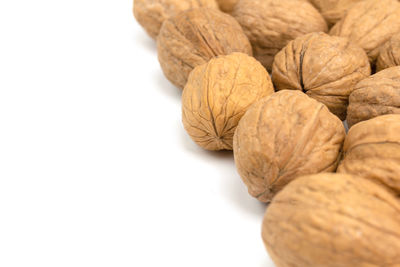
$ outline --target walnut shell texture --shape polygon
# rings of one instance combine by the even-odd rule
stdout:
[[[232,11],[239,0],[216,0],[219,5],[220,9],[223,11],[228,13],[232,12]]]
[[[380,51],[377,63],[377,71],[396,66],[400,66],[400,31],[399,33],[395,35],[384,45],[382,47]]]
[[[290,90],[282,90],[253,104],[241,119],[234,135],[234,155],[237,169],[242,179],[247,186],[250,194],[263,202],[269,202],[278,191],[291,181],[299,176],[324,172],[332,172],[336,169],[345,135],[345,130],[341,121],[328,110],[326,106],[319,102],[298,91]]]
[[[242,53],[233,53],[233,54],[212,59],[207,63],[197,67],[193,70],[184,89],[182,97],[182,118],[185,129],[196,143],[206,149],[211,150],[232,150],[233,136],[240,119],[251,104],[260,99],[273,93],[274,91],[270,76],[263,66],[254,58]]]
[[[392,267],[400,265],[400,201],[382,187],[366,179],[343,174],[322,174],[306,176],[297,179],[284,188],[274,199],[268,208],[265,215],[262,228],[262,235],[264,243],[270,255],[277,267],[303,267],[307,266],[318,267],[374,267],[383,266]]]
[[[309,0],[321,13],[327,22],[332,25],[339,21],[347,12],[354,4],[365,0]]]
[[[338,172],[351,174],[367,178],[387,186],[397,194],[400,194],[400,179],[399,175],[400,171],[400,114],[392,114],[377,117],[370,120],[358,123],[350,129],[344,144],[344,157],[338,168]]]
[[[159,61],[165,75],[173,84],[180,88],[185,86],[188,77],[193,68],[202,64],[207,63],[210,59],[219,55],[226,55],[235,52],[240,52],[252,55],[252,49],[249,41],[237,21],[229,15],[217,10],[202,8],[185,11],[174,17],[165,21],[157,38],[158,54]]]
[[[390,114],[400,114],[400,66],[385,69],[372,76],[363,80],[358,83],[349,98],[349,104],[347,112],[347,122],[350,127],[358,122],[367,120],[381,115]]]
[[[196,8],[205,7],[218,9],[217,4],[215,0],[134,0],[134,7],[133,12],[136,19],[139,23],[152,38],[156,39],[162,26],[163,22],[171,17],[176,15],[185,10]]]
[[[400,3],[396,0],[366,0],[355,4],[339,22],[331,29],[330,34],[339,36],[346,37],[360,46],[367,52],[370,62],[375,63],[379,53],[381,46],[385,44],[395,33],[400,32]]]
[[[330,36],[324,33],[310,33],[289,42],[287,46],[276,55],[273,65],[272,78],[277,90],[289,89],[294,90],[300,90],[304,92],[309,96],[321,102],[327,106],[331,112],[335,114],[342,120],[346,119],[346,114],[349,96],[357,82],[367,77],[371,74],[371,70],[368,58],[363,49],[351,43],[348,39],[334,36]]]
[[[235,7],[232,14],[239,22],[252,44],[255,57],[270,71],[271,69],[274,57],[282,48],[286,46],[288,42],[298,37],[311,32],[327,32],[327,25],[321,14],[307,1],[293,0],[240,0]]]

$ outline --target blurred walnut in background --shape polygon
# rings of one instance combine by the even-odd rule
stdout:
[[[225,12],[230,13],[233,9],[236,4],[239,0],[216,0],[219,5],[220,9]]]
[[[365,0],[309,0],[321,13],[326,20],[330,25],[332,25],[339,21],[355,3],[360,2]]]
[[[400,66],[400,32],[395,35],[384,45],[381,48],[377,63],[377,71],[396,66]]]

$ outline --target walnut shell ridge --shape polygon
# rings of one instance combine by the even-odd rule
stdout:
[[[354,4],[365,0],[309,0],[321,13],[322,15],[325,19],[330,25],[337,23],[347,12]]]
[[[379,54],[377,62],[377,71],[380,71],[384,69],[396,66],[400,66],[400,31],[399,33],[395,35],[384,45],[382,47]]]
[[[288,90],[282,90],[258,101],[250,107],[240,121],[234,136],[234,156],[237,169],[242,179],[247,186],[250,194],[263,202],[269,202],[275,194],[295,178],[303,175],[335,171],[339,160],[342,146],[345,136],[345,130],[341,121],[328,110],[326,106],[319,102],[298,91]]]
[[[248,37],[253,47],[253,51],[256,58],[266,67],[268,71],[271,71],[274,56],[290,41],[298,37],[311,32],[325,32],[328,30],[327,25],[321,14],[307,1],[293,0],[240,0],[235,7],[232,14],[240,24]]]
[[[178,87],[183,88],[191,71],[197,66],[207,63],[210,59],[219,55],[226,55],[235,52],[240,52],[252,55],[252,48],[248,40],[241,27],[235,19],[229,15],[217,10],[202,8],[185,11],[165,21],[157,38],[158,58],[163,71],[168,80]]]
[[[273,65],[272,78],[277,90],[289,89],[303,91],[309,96],[321,102],[327,106],[331,112],[338,116],[341,120],[345,120],[349,96],[357,82],[367,77],[371,74],[371,70],[368,58],[364,50],[356,45],[353,44],[346,38],[331,36],[324,33],[310,33],[289,42],[289,44],[276,55]]]
[[[400,195],[400,179],[399,175],[400,171],[400,114],[386,115],[380,116],[370,120],[358,123],[350,129],[344,143],[344,156],[338,168],[338,172],[345,173],[367,178],[386,186],[398,195]]]
[[[159,32],[164,21],[171,17],[176,15],[185,10],[195,8],[206,7],[218,9],[217,4],[215,0],[134,0],[134,5],[133,12],[136,19],[149,35],[154,39],[158,36]]]
[[[347,112],[347,122],[350,127],[358,122],[367,120],[381,115],[390,114],[400,114],[400,66],[385,69],[372,76],[361,81],[356,85],[354,90],[349,97],[349,104]]]
[[[277,267],[303,267],[307,266],[320,267],[367,267],[389,266],[394,267],[400,265],[400,205],[398,200],[383,187],[365,179],[343,174],[323,174],[300,177],[288,185],[276,196],[266,211],[262,227],[262,235],[264,243],[270,255]]]
[[[395,33],[400,32],[400,3],[396,0],[366,0],[355,4],[339,22],[331,29],[330,34],[338,36],[346,37],[364,49],[367,53],[371,63],[375,63],[379,53],[381,46],[385,44]]]
[[[209,150],[232,150],[233,136],[238,123],[241,118],[250,105],[260,99],[273,93],[274,89],[269,74],[261,64],[254,58],[242,53],[233,53],[233,54],[212,59],[207,63],[197,67],[191,72],[188,82],[184,89],[182,97],[182,120],[185,128],[188,133],[195,142],[202,147]]]

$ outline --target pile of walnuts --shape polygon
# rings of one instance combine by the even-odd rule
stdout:
[[[250,194],[262,202],[269,203],[263,222],[262,237],[267,250],[277,266],[288,267],[319,266],[323,267],[360,266],[400,266],[400,2],[396,0],[134,0],[134,15],[149,35],[157,41],[159,63],[167,79],[182,90],[182,120],[185,129],[195,143],[207,150],[233,150],[237,169]]]

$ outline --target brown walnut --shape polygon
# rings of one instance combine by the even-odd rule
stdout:
[[[268,208],[265,215],[262,228],[262,235],[264,243],[270,255],[277,267],[303,267],[307,266],[318,267],[376,267],[380,266],[393,267],[400,265],[400,202],[383,187],[365,179],[343,174],[323,174],[300,177],[288,185],[276,196]]]
[[[354,4],[365,0],[309,0],[321,13],[325,19],[330,25],[334,24],[339,21]]]
[[[345,137],[345,130],[341,121],[328,110],[326,106],[319,102],[298,91],[288,90],[282,90],[253,104],[241,119],[234,135],[234,155],[237,169],[242,179],[247,186],[250,194],[264,202],[269,202],[278,191],[291,181],[299,176],[303,175],[335,171],[339,160],[341,148]]]
[[[344,147],[344,157],[338,168],[338,172],[351,174],[367,178],[387,186],[397,194],[400,194],[400,179],[399,175],[400,171],[400,114],[391,114],[377,117],[373,119],[359,123],[351,128],[345,140]]]
[[[321,14],[307,1],[293,0],[240,0],[235,7],[232,14],[238,21],[252,44],[255,57],[270,71],[272,66],[273,60],[275,55],[292,40],[307,33],[314,32],[327,32],[327,25]]]
[[[379,54],[377,64],[377,70],[379,71],[388,68],[396,66],[400,66],[400,31],[399,33],[395,35],[384,45],[382,47]]]
[[[194,8],[205,7],[213,8],[217,9],[218,8],[217,4],[215,0],[134,0],[134,7],[133,12],[136,19],[139,23],[146,31],[151,37],[155,39],[158,35],[163,22],[173,16],[178,14],[183,11]]]
[[[298,38],[292,41],[281,51],[276,56],[273,65],[272,78],[277,90],[289,89],[294,90],[300,90],[304,92],[309,96],[321,102],[327,106],[331,112],[338,116],[341,120],[345,120],[349,96],[357,82],[367,77],[371,74],[371,70],[367,55],[362,48],[350,43],[348,39],[334,36],[330,36],[324,33],[311,33]]]
[[[252,50],[249,41],[237,21],[229,15],[217,10],[202,8],[185,11],[165,21],[157,39],[159,61],[165,75],[173,84],[180,88],[184,87],[190,73],[195,67],[208,62],[210,59],[219,55],[226,55],[235,52],[240,52],[252,55]]]
[[[233,9],[236,4],[239,0],[216,0],[219,5],[220,9],[225,12],[229,13],[232,12]]]
[[[400,31],[400,3],[396,0],[366,0],[355,4],[339,22],[331,29],[330,34],[349,38],[349,39],[363,48],[367,53],[371,62],[375,63],[382,45],[388,41],[392,36],[394,34]]]
[[[385,114],[400,114],[400,66],[385,69],[372,76],[363,80],[358,83],[349,98],[349,104],[347,114],[347,122],[350,127],[358,122],[367,120]]]

